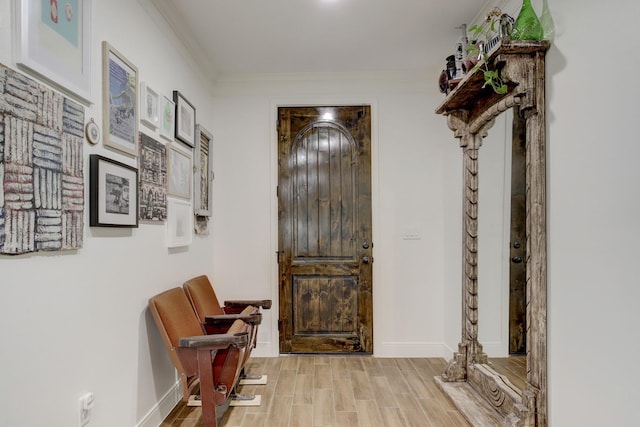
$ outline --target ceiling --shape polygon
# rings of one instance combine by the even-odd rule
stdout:
[[[452,52],[460,33],[456,26],[472,21],[488,0],[211,0],[151,0],[196,61],[208,75],[218,79],[230,76],[301,73],[348,73],[406,71],[422,71],[444,66],[444,58]]]

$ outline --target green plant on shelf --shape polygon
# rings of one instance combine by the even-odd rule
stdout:
[[[485,47],[490,40],[497,34],[500,23],[501,12],[495,8],[488,16],[486,20],[487,24],[483,26],[479,25],[474,25],[468,30],[474,40],[484,37],[484,42],[479,41],[467,47],[467,53],[471,56],[477,56],[478,61],[469,72],[474,72],[479,69],[483,74],[484,78],[484,83],[482,87],[490,86],[497,94],[505,94],[508,89],[501,78],[499,70],[495,69],[490,69],[488,59],[488,52]]]

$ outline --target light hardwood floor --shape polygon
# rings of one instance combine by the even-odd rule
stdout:
[[[239,393],[253,393],[262,395],[262,404],[258,407],[231,407],[222,419],[221,427],[315,427],[325,426],[342,427],[465,427],[469,425],[435,383],[433,377],[444,372],[445,359],[422,358],[404,359],[351,356],[285,356],[277,358],[251,358],[247,372],[268,374],[268,385],[240,387]],[[202,426],[201,409],[179,404],[160,427],[191,427]]]

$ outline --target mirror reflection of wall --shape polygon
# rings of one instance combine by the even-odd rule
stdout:
[[[509,264],[511,165],[511,148],[513,111],[509,109],[498,117],[483,142],[478,154],[479,187],[478,200],[478,273],[479,341],[483,346],[484,352],[490,357],[508,357],[509,293]]]

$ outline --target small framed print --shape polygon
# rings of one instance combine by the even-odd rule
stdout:
[[[160,101],[160,136],[170,141],[174,141],[175,125],[175,103],[168,97],[163,95]]]
[[[90,207],[90,226],[113,227],[138,227],[138,169],[102,156],[93,154],[90,158],[90,193],[89,197]]]
[[[168,198],[167,239],[167,246],[170,248],[186,246],[190,244],[192,240],[193,228],[193,216],[191,203],[185,200]]]
[[[178,91],[173,91],[173,99],[176,107],[175,122],[175,138],[193,148],[195,145],[195,140],[196,108]]]
[[[154,130],[158,127],[159,121],[159,114],[160,102],[158,93],[149,87],[146,83],[142,82],[140,85],[140,92],[141,120],[145,125]]]
[[[212,146],[213,136],[202,125],[198,125],[196,129],[196,145],[194,153],[194,214],[201,216],[212,216],[212,183],[214,176],[212,165]]]
[[[168,161],[168,171],[167,194],[185,199],[191,200],[191,196],[192,160],[191,153],[186,152],[183,148],[179,148],[171,145],[167,151]]]
[[[104,144],[120,151],[136,156],[137,152],[138,128],[138,109],[137,105],[138,95],[138,69],[108,43],[104,41],[102,46],[103,50],[103,110]]]

